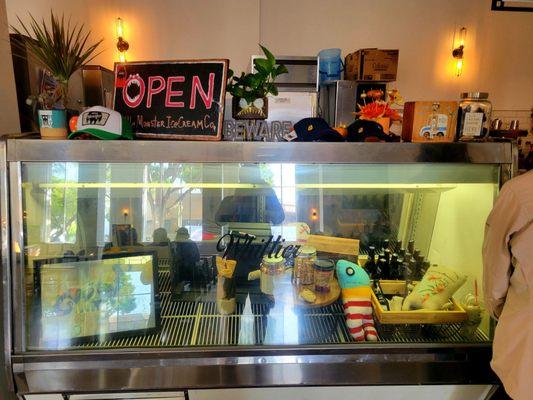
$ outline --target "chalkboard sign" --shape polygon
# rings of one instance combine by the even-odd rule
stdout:
[[[224,59],[212,59],[208,60],[189,60],[150,62],[115,63],[115,81],[114,108],[130,121],[138,137],[156,139],[217,140],[221,140],[228,61]]]

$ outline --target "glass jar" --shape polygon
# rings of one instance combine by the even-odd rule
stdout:
[[[262,293],[269,295],[273,295],[275,286],[277,281],[284,276],[285,263],[285,259],[282,257],[278,257],[274,256],[270,257],[267,255],[263,257],[260,269],[261,273],[260,280],[260,288]]]
[[[303,246],[295,259],[294,265],[293,278],[293,284],[297,286],[313,284],[314,280],[314,270],[313,265],[316,258],[316,248],[309,246]]]
[[[461,101],[459,105],[457,124],[457,136],[460,141],[481,140],[485,138],[489,134],[492,105],[488,98],[488,93],[482,92],[465,92],[461,94]]]
[[[313,265],[314,271],[314,279],[315,291],[320,292],[328,292],[330,289],[330,284],[333,276],[335,265],[333,261],[328,259],[316,259]]]

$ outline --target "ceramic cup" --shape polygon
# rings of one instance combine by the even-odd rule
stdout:
[[[66,139],[68,133],[67,129],[66,112],[65,110],[38,110],[38,120],[42,139],[52,139],[57,140],[62,139]]]

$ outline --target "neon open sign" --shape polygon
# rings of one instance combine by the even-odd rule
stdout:
[[[139,137],[174,139],[221,140],[228,60],[183,60],[181,61],[147,62],[120,63],[115,65],[115,85],[114,108],[128,118]]]

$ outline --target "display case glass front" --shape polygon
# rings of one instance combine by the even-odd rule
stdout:
[[[481,248],[484,224],[499,188],[499,164],[422,163],[401,164],[146,163],[21,162],[24,284],[25,351],[99,348],[327,344],[354,343],[362,338],[380,343],[417,342],[469,343],[490,341],[489,321],[483,310]],[[369,300],[374,312],[353,287],[370,285]],[[376,329],[375,336],[369,323],[372,318]]]

